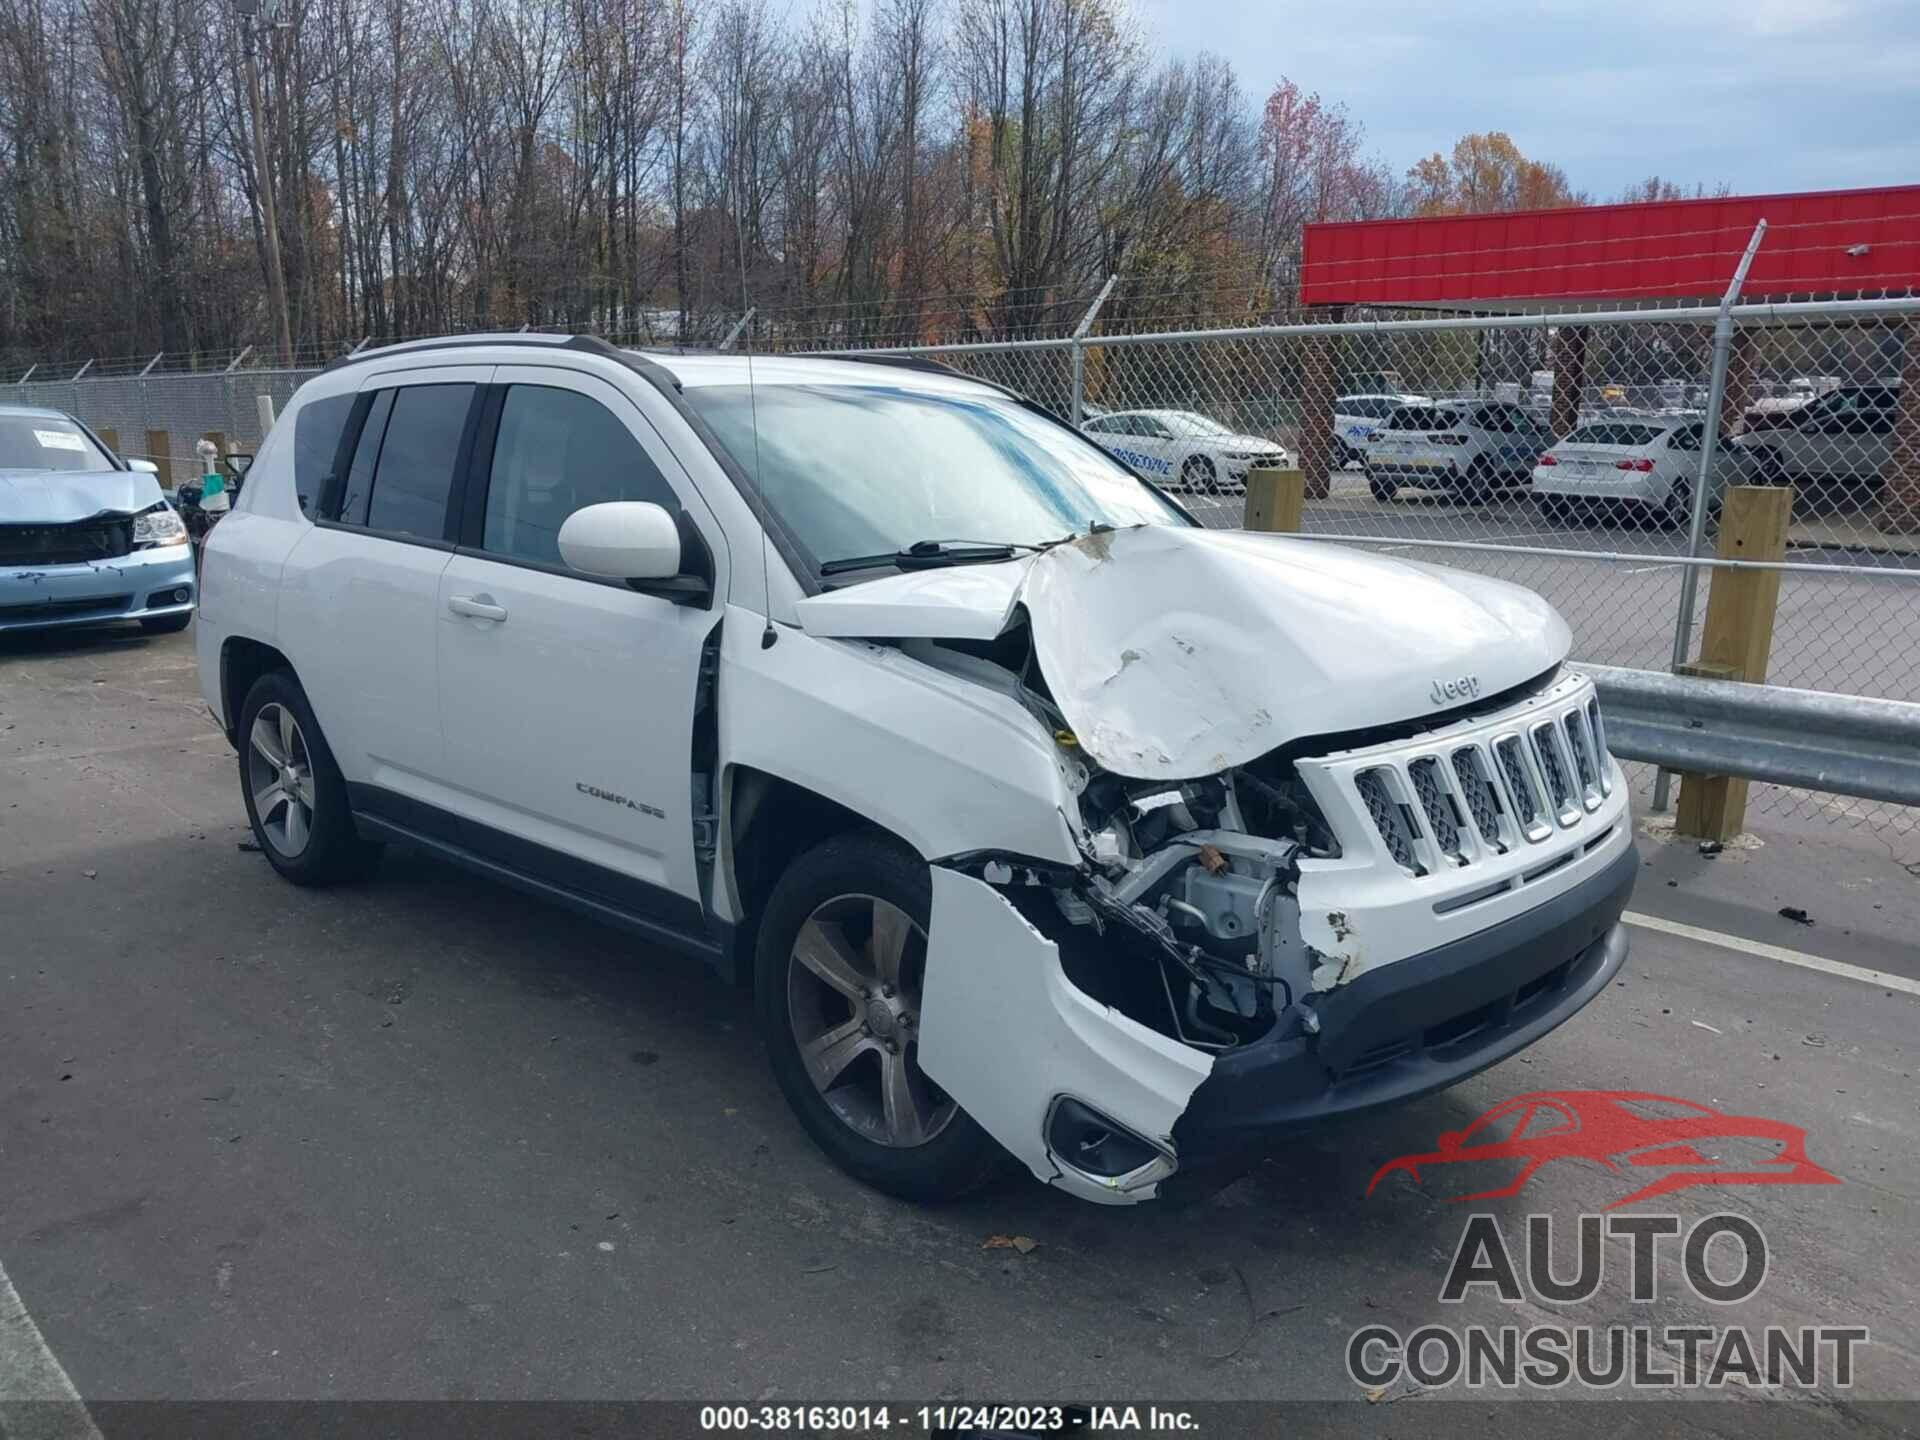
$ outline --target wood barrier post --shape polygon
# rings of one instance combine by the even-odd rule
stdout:
[[[1781,571],[1719,569],[1712,574],[1699,663],[1683,670],[1709,678],[1765,683],[1781,583]],[[1777,561],[1784,559],[1793,495],[1791,488],[1734,486],[1726,490],[1718,543],[1718,557],[1731,560]],[[1683,774],[1676,816],[1676,833],[1724,842],[1736,836],[1744,826],[1748,784],[1744,778]]]
[[[158,467],[157,479],[162,491],[170,493],[174,490],[173,467],[170,435],[165,429],[148,429],[145,433],[146,456]]]
[[[120,454],[120,449],[118,431],[116,427],[96,427],[96,433],[105,445],[116,455]]]
[[[1244,520],[1244,529],[1274,533],[1298,533],[1302,527],[1306,482],[1303,472],[1299,469],[1255,468],[1248,472]]]

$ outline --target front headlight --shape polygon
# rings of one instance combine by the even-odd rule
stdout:
[[[164,501],[147,511],[136,516],[133,523],[132,542],[135,548],[155,548],[188,543],[187,529],[177,514]]]

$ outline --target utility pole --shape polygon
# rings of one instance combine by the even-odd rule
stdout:
[[[255,53],[256,22],[265,20],[267,41],[270,46],[272,31],[271,14],[278,0],[235,0],[235,9],[241,20],[241,45],[252,131],[252,144],[256,191],[260,199],[270,305],[273,311],[281,366],[291,368],[293,356],[285,282],[281,258],[276,211],[263,128],[263,104]]]

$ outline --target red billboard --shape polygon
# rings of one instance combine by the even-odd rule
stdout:
[[[1769,226],[1744,290],[1747,299],[1845,295],[1920,288],[1920,185],[1882,188],[1577,207],[1540,211],[1307,225],[1304,236],[1300,299],[1304,305],[1399,304],[1469,308],[1477,302],[1641,301],[1681,298],[1719,298],[1760,218]]]

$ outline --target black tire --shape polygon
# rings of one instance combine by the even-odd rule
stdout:
[[[1398,485],[1393,479],[1377,475],[1371,466],[1367,466],[1365,471],[1370,493],[1377,502],[1386,503],[1393,501],[1397,495]]]
[[[193,615],[189,612],[184,614],[140,619],[138,623],[144,633],[152,635],[176,633],[185,630],[191,621]]]
[[[1494,497],[1494,479],[1490,468],[1482,458],[1476,458],[1468,467],[1465,473],[1455,480],[1453,489],[1456,499],[1462,503],[1477,504],[1490,503]]]
[[[1004,1150],[958,1106],[929,1139],[913,1145],[888,1145],[866,1137],[835,1109],[807,1072],[796,1031],[790,975],[801,930],[822,907],[846,897],[871,896],[903,912],[925,934],[930,918],[931,886],[927,865],[897,842],[872,832],[855,832],[831,838],[800,857],[782,874],[765,906],[758,932],[755,961],[755,1017],[777,1083],[803,1128],[829,1158],[861,1182],[896,1197],[921,1202],[950,1200],[972,1192],[992,1177],[1004,1161]],[[917,1070],[916,1041],[908,1040],[902,1059]],[[924,1081],[933,1097],[952,1104],[930,1081]],[[903,974],[902,994],[918,985]],[[845,1071],[850,1077],[860,1063],[856,1059]]]
[[[1190,493],[1213,495],[1220,493],[1215,466],[1209,457],[1195,455],[1184,462],[1181,471],[1182,480]]]
[[[1691,484],[1682,478],[1671,485],[1669,495],[1659,514],[1659,522],[1663,527],[1671,529],[1686,529],[1690,527],[1692,506]]]
[[[1543,520],[1556,525],[1564,522],[1568,515],[1568,509],[1564,502],[1557,496],[1536,493],[1533,498],[1537,512]]]
[[[345,782],[301,686],[289,670],[274,670],[258,678],[242,703],[238,728],[239,772],[243,800],[256,842],[280,876],[301,886],[322,886],[365,876],[377,862],[385,847],[359,836],[350,809]],[[297,726],[308,770],[313,804],[305,844],[295,853],[287,853],[257,810],[252,768],[254,726],[264,709],[276,705],[291,713]]]

